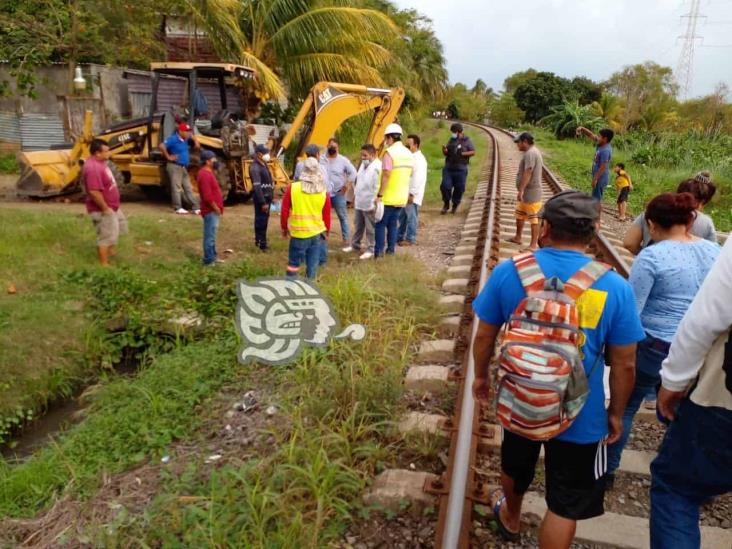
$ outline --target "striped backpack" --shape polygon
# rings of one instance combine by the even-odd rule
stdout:
[[[512,258],[527,296],[520,303],[506,324],[499,355],[497,374],[497,418],[507,430],[533,440],[547,440],[561,433],[570,426],[581,410],[589,394],[588,377],[585,373],[580,350],[582,344],[576,299],[611,268],[593,260],[577,272],[564,284],[556,277],[546,279],[532,253],[525,253]],[[600,354],[589,375],[593,372],[603,354]]]

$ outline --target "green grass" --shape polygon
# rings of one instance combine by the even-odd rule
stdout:
[[[541,128],[531,127],[530,131],[535,135],[537,144],[544,154],[547,165],[573,187],[590,192],[591,184],[590,171],[595,147],[587,140],[571,139],[557,140],[551,132]],[[686,165],[679,167],[669,167],[651,166],[635,163],[631,159],[633,152],[618,147],[614,149],[613,162],[624,162],[635,187],[629,198],[630,210],[634,215],[641,212],[649,200],[660,193],[674,191],[681,181],[708,167],[704,165],[694,165],[690,162]],[[714,180],[718,188],[715,198],[704,210],[714,219],[717,231],[732,231],[732,169],[724,167],[716,171],[712,169]],[[614,206],[616,202],[613,173],[604,198],[606,204]]]
[[[14,174],[19,171],[19,167],[17,162],[15,153],[0,153],[0,174]]]
[[[373,474],[402,456],[435,452],[420,442],[414,450],[396,434],[393,423],[403,409],[402,379],[419,339],[431,335],[438,318],[436,285],[417,262],[403,255],[375,263],[355,262],[333,253],[318,282],[336,308],[342,324],[365,323],[369,334],[364,342],[334,342],[325,349],[307,349],[294,365],[272,368],[239,365],[235,358],[239,340],[232,326],[235,279],[280,273],[285,262],[285,242],[275,238],[272,254],[241,254],[218,270],[199,267],[200,224],[151,212],[131,216],[132,233],[123,239],[113,269],[95,267],[93,232],[85,215],[4,208],[0,220],[4,238],[0,247],[0,281],[17,285],[18,294],[0,296],[0,339],[16,347],[0,358],[0,379],[13,381],[0,385],[2,402],[12,413],[16,401],[33,410],[93,379],[98,381],[86,397],[85,419],[21,464],[0,462],[0,516],[28,517],[45,512],[59,498],[86,501],[106,509],[116,502],[98,498],[105,479],[147,464],[153,470],[155,498],[145,509],[125,509],[83,526],[86,538],[98,546],[117,547],[134,545],[321,547],[341,534],[356,514],[371,512],[360,507],[360,494]],[[260,436],[275,437],[265,447],[243,448],[218,467],[203,463],[210,439],[222,430],[221,393],[237,395],[254,388],[279,407],[281,420]],[[192,309],[205,317],[207,327],[193,338],[162,336],[158,327],[169,315]],[[142,368],[134,378],[105,373],[124,348],[138,351]],[[224,218],[221,238],[241,240],[240,229]],[[106,323],[123,318],[127,328],[112,335],[106,331]],[[155,469],[162,455],[172,455],[176,467]],[[10,530],[0,536],[0,545],[18,543]],[[73,537],[61,537],[59,543],[81,542]]]

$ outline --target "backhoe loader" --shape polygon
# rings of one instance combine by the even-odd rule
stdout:
[[[158,146],[174,131],[178,122],[186,119],[193,128],[201,147],[215,152],[220,161],[217,176],[225,199],[230,193],[249,197],[252,191],[248,168],[253,148],[246,122],[242,114],[227,109],[225,79],[242,80],[254,78],[254,70],[239,65],[204,63],[153,63],[152,98],[147,117],[119,123],[96,135],[92,135],[91,112],[86,113],[84,129],[72,148],[19,153],[21,174],[16,186],[18,194],[35,197],[49,197],[79,190],[81,166],[89,154],[89,145],[94,137],[106,140],[112,152],[110,164],[119,182],[137,185],[145,191],[167,189],[168,184],[164,158]],[[366,141],[380,147],[383,142],[383,128],[395,120],[404,98],[403,89],[376,89],[358,85],[321,82],[313,87],[289,130],[280,143],[272,137],[269,144],[278,152],[268,164],[277,188],[284,188],[290,180],[284,168],[283,155],[296,136],[301,133],[295,157],[299,157],[304,147],[312,142],[324,148],[329,139],[346,119],[368,111],[375,111]],[[160,75],[182,77],[187,80],[188,107],[182,112],[157,112]],[[218,81],[222,109],[208,121],[198,117],[196,101],[198,79]],[[194,181],[198,163],[195,151],[191,158],[190,173]]]

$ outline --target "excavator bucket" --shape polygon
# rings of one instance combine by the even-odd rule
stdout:
[[[62,194],[73,191],[76,187],[79,173],[79,167],[78,162],[74,162],[71,155],[72,149],[64,150],[50,150],[19,153],[18,158],[21,170],[20,176],[16,184],[16,189],[19,195],[35,197],[48,197]]]

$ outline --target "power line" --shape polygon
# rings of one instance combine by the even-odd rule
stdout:
[[[694,54],[697,40],[703,41],[703,37],[697,34],[697,27],[700,19],[707,18],[699,13],[701,0],[691,0],[691,7],[688,14],[681,16],[682,20],[687,18],[687,25],[685,34],[679,37],[684,41],[676,72],[676,78],[679,86],[681,97],[685,99],[687,98],[691,89],[693,77],[693,68]]]

